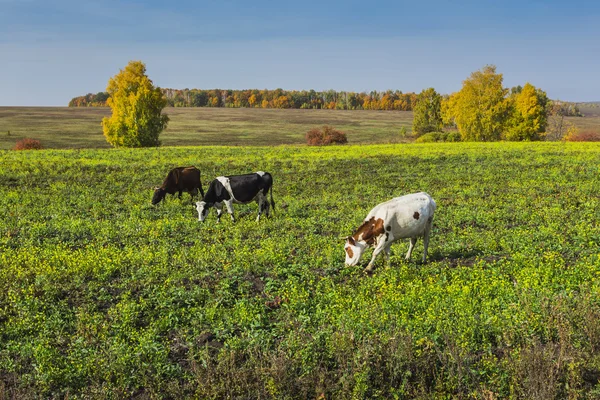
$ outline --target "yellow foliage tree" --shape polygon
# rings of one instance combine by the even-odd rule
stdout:
[[[443,119],[446,123],[453,122],[459,129],[462,139],[466,141],[493,141],[501,139],[509,109],[510,104],[506,97],[508,90],[502,87],[503,75],[496,72],[496,66],[489,65],[480,70],[472,73],[463,83],[462,89],[458,92],[451,95],[449,99],[445,100],[442,109],[444,114]]]
[[[109,80],[107,90],[109,96],[107,103],[112,110],[112,116],[103,118],[102,123],[104,135],[109,143],[115,147],[144,147],[161,145],[158,139],[160,132],[165,129],[169,120],[168,115],[162,115],[162,111],[167,102],[160,89],[155,87],[146,74],[146,66],[140,61],[130,61],[128,65],[116,75]]]
[[[522,141],[539,140],[543,138],[547,123],[548,105],[548,99],[545,92],[536,88],[528,82],[522,89],[511,96],[512,114],[508,124],[508,128],[506,132],[505,139],[509,140]]]

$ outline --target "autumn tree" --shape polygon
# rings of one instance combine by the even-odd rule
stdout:
[[[520,90],[513,90],[510,99],[510,104],[511,108],[510,115],[507,121],[507,126],[504,139],[516,141],[524,141],[539,140],[543,138],[546,129],[547,121],[547,113],[548,99],[545,92],[528,83],[523,87],[518,86]]]
[[[489,65],[473,73],[463,83],[462,89],[458,92],[453,94],[443,103],[444,122],[456,124],[463,140],[482,141],[493,141],[501,139],[509,109],[509,103],[506,97],[508,90],[502,87],[503,75],[496,72],[496,66]]]
[[[443,125],[441,111],[441,96],[436,92],[434,88],[429,88],[423,90],[418,96],[414,109],[413,128],[413,135],[418,136],[430,132],[437,132],[442,130]]]
[[[166,128],[169,118],[161,113],[167,102],[160,89],[155,87],[146,74],[146,66],[140,61],[130,61],[128,65],[116,75],[109,80],[107,90],[109,96],[107,103],[112,110],[112,116],[103,118],[102,124],[104,133],[109,143],[116,147],[139,147],[156,146],[160,144],[158,137],[162,130]]]

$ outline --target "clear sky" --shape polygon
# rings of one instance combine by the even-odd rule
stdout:
[[[464,79],[472,72],[488,64],[495,64],[504,77],[504,84],[508,87],[529,82],[545,90],[550,97],[574,101],[600,101],[600,1],[530,1],[526,0],[432,1],[289,1],[212,1],[32,0],[0,0],[0,105],[66,105],[72,97],[105,90],[107,81],[131,60],[143,60],[150,77],[157,86],[175,88],[234,89],[267,88],[363,91],[397,89],[407,92],[433,87],[443,94],[459,90]]]

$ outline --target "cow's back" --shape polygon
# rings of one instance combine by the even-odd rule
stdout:
[[[371,210],[366,220],[375,217],[375,219],[383,219],[385,228],[389,227],[391,231],[397,239],[417,236],[423,233],[428,223],[431,224],[436,207],[435,201],[425,192],[421,192],[395,198],[380,204]]]
[[[179,178],[177,183],[178,189],[183,189],[192,190],[196,188],[200,187],[201,182],[200,177],[200,171],[196,167],[190,166],[192,167],[182,167],[179,174]]]

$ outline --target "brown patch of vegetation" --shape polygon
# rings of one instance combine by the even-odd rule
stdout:
[[[15,150],[38,150],[43,149],[43,147],[40,141],[35,139],[28,138],[24,138],[24,139],[17,141],[15,146]]]
[[[308,145],[322,145],[339,144],[343,144],[347,143],[347,136],[345,133],[335,129],[330,126],[326,125],[321,128],[313,128],[306,133],[306,141]]]
[[[565,140],[573,142],[600,142],[600,132],[596,131],[575,131],[565,137]]]

